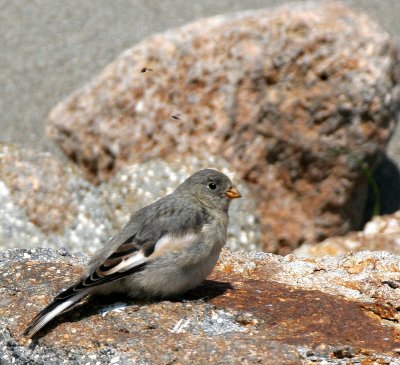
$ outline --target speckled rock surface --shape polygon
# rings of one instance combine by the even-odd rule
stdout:
[[[16,146],[1,145],[0,153],[0,250],[15,247],[49,247],[58,248],[65,247],[73,251],[92,252],[90,245],[95,249],[107,241],[114,229],[107,215],[105,202],[98,199],[98,189],[84,179],[76,168],[67,163],[59,161],[49,154],[30,150],[24,150]]]
[[[306,244],[293,251],[293,254],[304,257],[322,257],[327,255],[334,256],[343,255],[350,252],[355,252],[367,250],[372,251],[386,251],[400,255],[400,210],[392,215],[378,216],[374,218],[364,226],[363,231],[350,233],[342,237],[332,237],[327,239],[320,243],[313,245]]]
[[[227,162],[222,159],[214,159],[205,157],[201,160],[193,158],[182,160],[178,163],[172,164],[155,160],[147,163],[128,166],[117,174],[112,180],[97,187],[87,182],[74,167],[65,162],[61,162],[47,154],[28,150],[24,151],[15,146],[0,146],[0,250],[16,247],[24,248],[39,247],[67,248],[72,251],[93,253],[109,241],[111,236],[124,226],[133,212],[169,193],[182,181],[197,170],[206,167],[212,167],[222,170],[235,180],[235,175]],[[260,228],[255,215],[255,200],[244,182],[237,181],[239,188],[243,195],[243,199],[237,199],[231,207],[230,214],[231,218],[228,235],[228,246],[232,249],[255,249],[260,237]]]
[[[360,228],[366,197],[366,182],[358,161],[365,161],[368,169],[373,170],[394,128],[399,96],[399,64],[396,50],[388,34],[370,19],[343,6],[329,2],[315,2],[205,19],[145,40],[122,54],[91,82],[54,108],[50,115],[49,133],[71,159],[83,167],[87,176],[97,182],[106,180],[124,165],[156,158],[181,159],[183,155],[197,155],[204,151],[224,156],[235,169],[239,176],[252,184],[259,198],[258,211],[263,230],[262,241],[266,250],[285,253],[304,242],[312,242]],[[147,66],[153,71],[140,72]]]
[[[382,252],[364,252],[339,258],[299,259],[292,255],[284,257],[254,251],[250,253],[235,253],[225,250],[212,276],[200,287],[174,301],[148,302],[135,302],[124,297],[92,298],[55,321],[32,340],[22,337],[21,333],[28,322],[57,292],[79,277],[87,258],[49,249],[11,250],[0,253],[0,350],[4,364],[43,363],[96,364],[116,363],[131,364],[211,364],[254,363],[273,364],[319,364],[376,363],[399,364],[400,329],[398,321],[400,266],[400,257]]]

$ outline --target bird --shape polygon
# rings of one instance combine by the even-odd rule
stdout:
[[[73,308],[89,295],[94,294],[108,295],[114,293],[124,294],[137,299],[160,299],[180,295],[200,285],[214,268],[227,238],[228,212],[231,201],[242,196],[226,175],[214,169],[204,169],[198,171],[185,180],[171,193],[132,214],[128,222],[89,262],[84,275],[74,284],[61,292],[41,311],[34,317],[23,333],[26,337],[32,337],[56,316]]]

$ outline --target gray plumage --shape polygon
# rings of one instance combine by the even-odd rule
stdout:
[[[194,174],[177,187],[174,192],[134,213],[124,228],[90,261],[87,271],[78,282],[56,296],[52,302],[35,317],[25,331],[25,335],[32,336],[57,315],[69,309],[80,300],[90,294],[107,294],[120,292],[136,298],[161,298],[181,294],[199,285],[209,274],[215,266],[220,252],[226,241],[228,221],[228,210],[231,199],[241,197],[227,176],[215,170],[205,169]]]

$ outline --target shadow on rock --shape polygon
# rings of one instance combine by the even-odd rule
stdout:
[[[400,172],[399,168],[393,160],[391,159],[384,153],[381,161],[373,173],[373,178],[377,186],[379,193],[377,194],[374,190],[371,185],[368,188],[368,194],[366,206],[364,213],[364,224],[368,222],[372,218],[375,206],[378,204],[379,210],[379,215],[391,214],[400,209]]]
[[[228,290],[232,290],[235,288],[228,282],[224,282],[212,280],[207,280],[201,284],[201,285],[178,297],[170,299],[173,301],[190,301],[201,300],[206,302],[214,298],[224,294]]]

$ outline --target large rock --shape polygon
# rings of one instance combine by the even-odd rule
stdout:
[[[50,115],[49,133],[71,159],[80,165],[91,180],[98,182],[106,180],[124,165],[156,158],[179,159],[186,155],[200,155],[205,151],[215,155],[222,155],[233,166],[240,177],[252,183],[258,198],[258,212],[263,228],[263,243],[266,250],[287,252],[304,242],[313,242],[361,227],[366,195],[366,178],[362,171],[373,170],[394,128],[399,98],[399,65],[397,52],[386,32],[366,16],[335,3],[316,2],[204,19],[175,30],[151,37],[123,53],[91,82],[54,108]]]
[[[79,277],[88,258],[48,249],[9,250],[0,254],[0,350],[2,364],[107,364],[111,363],[130,364],[234,364],[292,364],[325,363],[333,364],[356,363],[381,363],[400,364],[400,331],[398,309],[399,303],[400,257],[382,252],[364,252],[339,258],[308,259],[304,260],[291,256],[283,257],[258,252],[233,254],[226,249],[211,279],[179,300],[139,303],[124,297],[93,298],[57,319],[31,341],[20,335],[34,315],[57,293]]]
[[[217,168],[231,176],[237,183],[244,197],[235,201],[230,210],[230,221],[227,244],[232,250],[244,249],[248,250],[257,248],[257,244],[260,240],[260,229],[255,214],[255,201],[245,183],[236,179],[228,163],[222,159],[182,159],[179,163],[171,164],[158,160],[151,161],[147,163],[128,166],[118,173],[112,180],[97,187],[87,182],[75,168],[69,164],[58,160],[46,153],[21,149],[16,146],[0,145],[0,250],[17,247],[31,248],[36,246],[57,248],[64,247],[72,251],[94,253],[107,243],[111,236],[124,226],[133,212],[169,193],[182,181],[197,170],[204,166]]]

